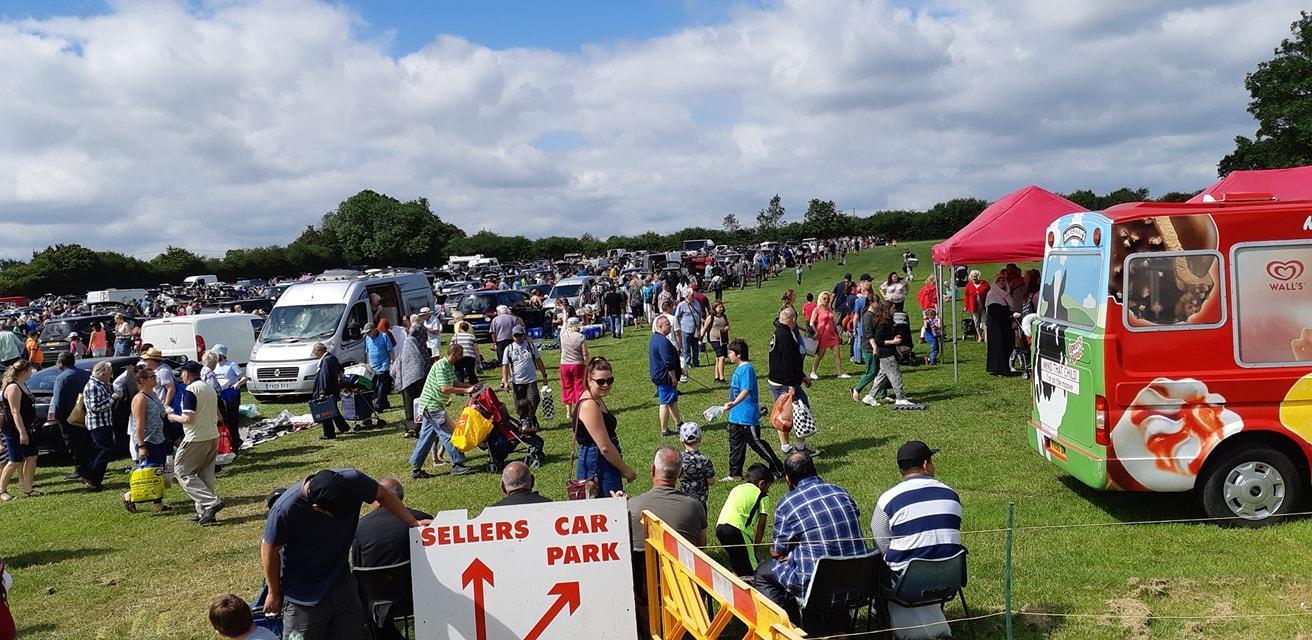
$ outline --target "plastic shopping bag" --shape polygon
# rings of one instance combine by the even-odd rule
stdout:
[[[703,415],[704,418],[707,423],[713,422],[722,416],[725,412],[724,405],[714,405],[704,410]]]
[[[462,411],[455,425],[451,439],[452,445],[463,452],[468,452],[481,444],[491,432],[493,426],[490,420],[484,416],[473,406],[467,406]]]
[[[132,502],[147,502],[162,499],[165,485],[164,478],[164,468],[157,466],[140,466],[132,470],[129,478],[130,488],[130,498]]]
[[[231,445],[231,441],[229,432],[223,422],[218,423],[219,436],[215,463],[218,465],[226,465],[232,463],[236,457]]]
[[[550,420],[555,418],[554,400],[551,389],[549,385],[543,385],[540,390],[541,403],[540,407],[543,419]]]
[[[777,430],[783,432],[789,432],[793,427],[793,400],[794,392],[790,387],[789,390],[780,395],[776,400],[772,409],[770,419],[771,425]]]

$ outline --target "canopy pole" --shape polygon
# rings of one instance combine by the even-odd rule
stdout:
[[[956,291],[955,276],[955,269],[953,266],[953,286],[954,295],[952,303],[953,349],[953,372],[954,384],[959,383],[958,360],[959,323],[957,317],[957,303],[960,301],[961,293]]]

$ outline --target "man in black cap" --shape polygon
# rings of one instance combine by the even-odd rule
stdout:
[[[901,573],[912,559],[940,559],[950,557],[964,550],[961,540],[961,503],[957,493],[934,477],[935,467],[931,457],[940,450],[929,448],[923,441],[911,440],[902,445],[897,451],[897,461],[903,480],[879,497],[873,513],[871,527],[874,540],[883,553],[885,561],[891,571]]]
[[[320,471],[288,489],[274,504],[268,516],[261,551],[268,592],[263,609],[266,614],[283,613],[285,637],[298,637],[303,640],[358,639],[363,625],[363,615],[356,583],[348,568],[347,557],[356,534],[361,506],[375,501],[409,528],[429,524],[429,519],[417,519],[404,505],[398,496],[368,476],[354,469],[336,469]]]

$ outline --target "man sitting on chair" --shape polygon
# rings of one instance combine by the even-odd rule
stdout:
[[[935,467],[931,457],[939,451],[916,439],[901,445],[897,453],[897,461],[903,480],[882,494],[875,506],[871,524],[872,534],[890,570],[895,574],[901,573],[912,559],[941,559],[950,557],[965,549],[961,543],[961,504],[957,493],[934,477]]]
[[[800,621],[798,599],[804,595],[820,558],[843,558],[865,555],[868,551],[860,526],[859,506],[847,491],[820,478],[809,453],[801,451],[790,454],[784,461],[785,474],[790,490],[776,506],[770,559],[758,565],[754,581],[757,590],[784,609],[795,622]]]

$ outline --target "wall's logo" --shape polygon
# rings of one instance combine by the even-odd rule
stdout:
[[[1288,281],[1301,276],[1304,270],[1304,266],[1302,262],[1297,260],[1289,261],[1273,261],[1267,264],[1266,269],[1268,274],[1275,279],[1282,281]]]
[[[1303,228],[1304,231],[1312,231],[1312,216],[1309,216],[1305,221]]]
[[[1303,275],[1305,267],[1301,261],[1295,260],[1287,261],[1271,261],[1266,266],[1266,273],[1278,282],[1269,283],[1269,288],[1273,291],[1302,291],[1304,287],[1304,282],[1291,282]]]

